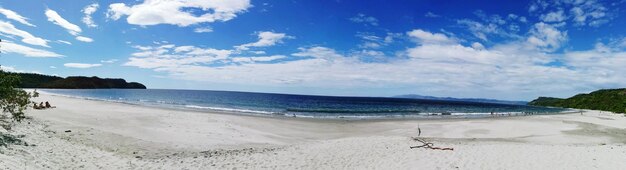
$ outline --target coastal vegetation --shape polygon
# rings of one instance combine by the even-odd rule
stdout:
[[[57,80],[47,83],[41,85],[40,88],[46,88],[67,89],[146,89],[145,85],[135,82],[127,82],[123,79],[100,78],[98,77],[86,77],[78,76],[76,77],[68,77],[64,79]]]
[[[592,92],[588,94],[579,94],[569,98],[563,99],[559,98],[547,97],[540,97],[530,102],[529,101],[529,105],[539,106],[560,107],[568,108],[587,109],[596,110],[609,111],[617,113],[626,113],[626,89],[622,88],[623,89],[607,89],[599,90]]]
[[[64,78],[57,76],[46,75],[31,73],[6,73],[7,75],[16,76],[20,78],[21,80],[18,85],[19,88],[42,88],[65,89],[112,89],[110,88],[119,89],[144,89],[146,88],[143,84],[135,82],[127,82],[123,79],[114,79],[108,78],[90,77],[76,76]]]
[[[20,84],[20,77],[12,74],[7,74],[0,70],[0,106],[2,109],[2,115],[0,115],[0,124],[4,127],[6,120],[10,117],[4,114],[9,113],[11,118],[16,121],[20,121],[25,118],[23,110],[24,111],[30,102],[31,94],[21,89],[18,89],[18,85]]]
[[[30,102],[31,94],[21,89],[16,88],[20,83],[20,77],[12,74],[8,74],[0,70],[0,108],[2,108],[2,111],[0,115],[0,147],[4,146],[5,147],[11,144],[18,144],[29,145],[22,141],[20,136],[16,136],[6,133],[2,133],[11,128],[12,121],[20,121],[25,118],[24,111]]]

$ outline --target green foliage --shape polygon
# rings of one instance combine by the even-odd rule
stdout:
[[[530,102],[529,105],[542,106],[563,107],[568,108],[587,109],[609,111],[617,113],[626,113],[626,89],[603,89],[605,90],[600,90],[587,94],[579,94],[569,98],[565,99],[543,97],[539,97],[539,98]]]
[[[0,133],[0,147],[7,147],[7,146],[12,144],[13,145],[21,145],[28,146],[28,143],[27,143],[20,139],[19,138],[24,136],[15,136],[13,135]]]
[[[18,76],[7,74],[0,70],[0,106],[2,109],[2,113],[10,113],[13,119],[17,121],[21,121],[25,117],[23,112],[26,108],[30,102],[30,95],[26,91],[16,88],[20,83],[20,79]]]
[[[564,99],[559,98],[547,97],[540,97],[528,103],[529,105],[542,106],[548,106],[559,105]]]
[[[96,89],[103,88],[107,89],[111,88],[122,89],[143,89],[147,88],[142,84],[133,82],[129,83],[122,79],[116,79],[104,78],[104,79],[97,77],[86,77],[79,76],[75,77],[66,77],[68,78],[58,80],[42,85],[43,88],[49,88],[72,89]]]
[[[18,87],[23,88],[44,88],[67,89],[107,89],[111,88],[124,89],[145,89],[146,87],[142,84],[134,82],[129,83],[122,79],[115,79],[92,77],[82,77],[82,76],[62,78],[63,77],[45,75],[30,73],[5,73],[9,75],[19,76],[21,80]]]
[[[20,83],[18,87],[23,88],[39,88],[43,85],[54,81],[63,79],[63,78],[56,76],[52,76],[39,74],[31,73],[8,73],[6,74],[18,76],[20,77]]]

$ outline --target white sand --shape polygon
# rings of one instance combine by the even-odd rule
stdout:
[[[626,165],[626,116],[596,111],[586,111],[584,115],[574,114],[481,119],[356,121],[295,119],[289,118],[282,119],[212,113],[203,113],[153,108],[108,102],[85,100],[42,94],[36,101],[49,101],[58,108],[47,110],[30,110],[26,113],[33,118],[14,126],[10,133],[16,135],[26,135],[23,140],[36,146],[21,146],[13,145],[8,148],[0,148],[0,169],[225,169],[442,169],[624,169]],[[440,147],[453,147],[455,151],[448,151],[408,148],[419,143],[411,139],[417,132],[418,123],[422,130],[422,137]]]

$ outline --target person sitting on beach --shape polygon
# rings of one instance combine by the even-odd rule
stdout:
[[[33,103],[33,109],[40,109],[40,107],[35,103]]]
[[[39,107],[41,109],[45,109],[45,106],[43,102],[40,102]]]
[[[45,103],[45,107],[47,108],[51,108],[51,106],[47,100]]]

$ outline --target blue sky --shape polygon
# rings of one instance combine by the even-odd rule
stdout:
[[[403,94],[529,100],[539,96],[565,97],[602,88],[626,88],[626,20],[623,15],[626,1],[584,1],[580,0],[532,1],[376,1],[339,0],[331,1],[290,1],[220,0],[172,1],[141,0],[133,1],[95,1],[46,0],[42,1],[0,1],[0,36],[3,40],[1,63],[5,71],[32,72],[65,76],[79,75],[122,78],[143,83],[150,88],[227,90],[327,95],[388,96]]]

